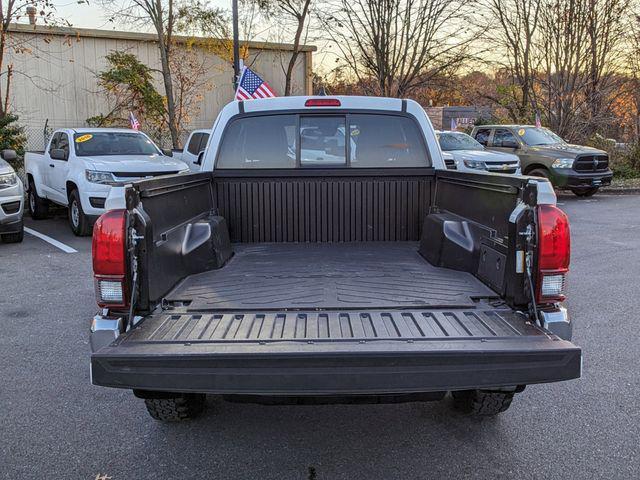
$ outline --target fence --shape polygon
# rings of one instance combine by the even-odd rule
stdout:
[[[69,128],[69,125],[58,125],[47,123],[45,128],[45,121],[42,126],[28,125],[23,128],[26,136],[27,141],[25,146],[25,150],[30,151],[43,151],[46,147],[50,138],[54,131],[63,128]],[[146,132],[143,127],[142,131],[148,135],[160,148],[172,148],[171,136],[169,131],[157,132]],[[180,143],[183,147],[191,130],[198,128],[210,128],[212,125],[202,126],[194,126],[188,131],[182,132],[180,136]]]

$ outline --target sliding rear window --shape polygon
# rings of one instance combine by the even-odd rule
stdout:
[[[411,167],[427,167],[431,165],[424,141],[416,122],[409,117],[397,115],[367,113],[342,115],[332,114],[319,115],[295,114],[241,117],[232,121],[224,133],[216,165],[218,169],[236,169],[336,167],[371,168]]]

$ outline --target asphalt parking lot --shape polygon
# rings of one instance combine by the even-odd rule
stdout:
[[[448,403],[354,406],[263,406],[209,401],[207,414],[199,420],[181,424],[155,423],[131,392],[90,386],[88,324],[96,310],[91,275],[91,238],[73,238],[62,211],[51,219],[35,222],[27,219],[26,226],[70,246],[76,253],[67,253],[28,233],[22,244],[0,244],[0,477],[8,479],[172,479],[211,478],[274,479],[555,478],[640,479],[640,343],[638,339],[640,284],[640,196],[597,196],[589,200],[562,195],[558,201],[570,216],[573,242],[569,297],[570,311],[575,322],[574,341],[585,349],[583,379],[564,383],[530,387],[516,399],[510,410],[495,420],[473,420],[451,410]]]

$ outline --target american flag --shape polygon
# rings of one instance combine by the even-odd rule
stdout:
[[[539,112],[536,112],[535,119],[535,125],[537,128],[541,128],[541,120]]]
[[[236,92],[236,100],[247,100],[253,98],[268,98],[277,96],[267,82],[266,82],[248,67],[244,67],[238,85]]]
[[[133,112],[130,112],[129,117],[130,124],[132,129],[137,130],[141,129],[140,128],[140,123],[134,115]]]

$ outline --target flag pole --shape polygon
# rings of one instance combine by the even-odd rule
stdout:
[[[233,31],[233,51],[234,73],[233,82],[234,90],[237,89],[239,79],[240,71],[239,39],[238,16],[238,0],[232,0],[232,9]]]

